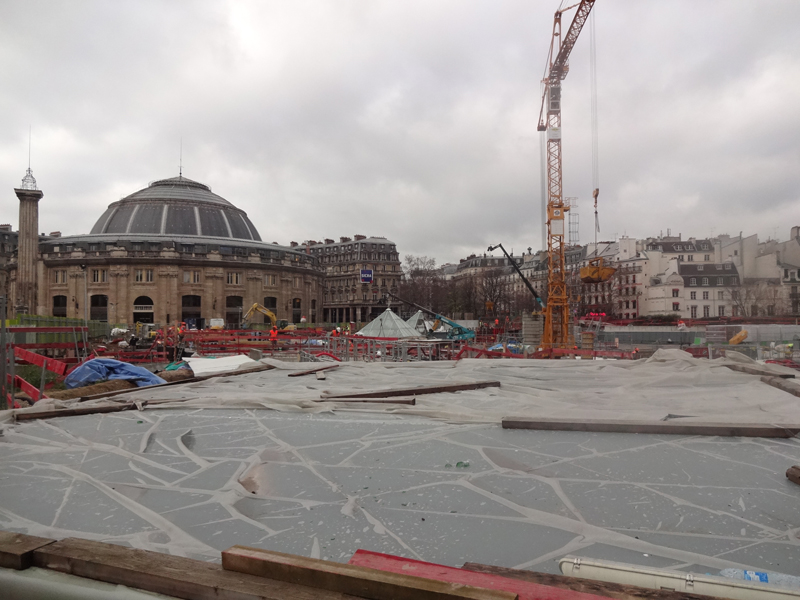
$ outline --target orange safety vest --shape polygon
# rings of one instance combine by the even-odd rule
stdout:
[[[278,338],[278,331],[277,329],[274,329],[270,330],[270,340],[272,341],[276,341]]]

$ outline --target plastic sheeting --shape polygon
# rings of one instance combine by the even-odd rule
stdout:
[[[377,318],[368,324],[354,335],[368,337],[399,338],[413,338],[424,337],[421,333],[408,324],[390,309],[387,309]]]
[[[119,379],[132,381],[140,387],[166,383],[165,380],[155,375],[146,369],[119,360],[98,358],[90,360],[74,369],[64,380],[65,386],[69,389],[80,387],[103,381]]]
[[[800,440],[723,438],[670,435],[504,430],[497,424],[455,424],[402,415],[345,412],[310,414],[257,410],[184,409],[177,406],[167,410],[130,411],[21,422],[7,427],[0,439],[0,529],[56,538],[75,536],[188,557],[219,561],[221,550],[239,544],[346,563],[358,547],[453,566],[469,561],[555,573],[564,554],[619,561],[644,566],[707,573],[729,568],[800,573],[800,489],[782,475],[787,465],[800,463]],[[234,390],[240,377],[270,375],[287,379],[287,370],[225,378]],[[328,384],[304,377],[305,385]],[[325,372],[333,378],[342,368]]]

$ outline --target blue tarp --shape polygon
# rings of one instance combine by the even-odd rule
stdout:
[[[514,354],[524,354],[524,345],[517,341],[512,339],[508,341],[507,346],[507,352]],[[488,350],[491,351],[504,352],[503,344],[496,344],[496,345],[489,347]]]
[[[166,383],[163,379],[155,375],[146,369],[113,359],[105,359],[99,358],[90,360],[74,369],[64,380],[65,386],[69,389],[80,387],[99,382],[109,380],[120,379],[133,381],[140,387]]]

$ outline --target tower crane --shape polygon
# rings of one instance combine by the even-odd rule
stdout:
[[[569,210],[562,193],[561,116],[561,81],[565,79],[569,69],[568,58],[594,5],[595,0],[582,0],[579,4],[558,10],[555,14],[552,37],[548,57],[547,73],[543,82],[543,94],[538,127],[538,131],[547,132],[547,156],[546,160],[547,182],[547,235],[548,265],[547,300],[542,345],[544,349],[572,346],[572,336],[570,330],[570,310],[565,267],[565,213]],[[565,35],[561,35],[561,14],[577,6],[577,11]]]

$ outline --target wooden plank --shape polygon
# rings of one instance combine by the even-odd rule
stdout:
[[[773,376],[761,376],[761,381],[771,386],[791,394],[797,397],[800,397],[800,388],[796,383],[787,381],[782,378]]]
[[[468,562],[464,564],[463,569],[474,572],[493,574],[528,582],[535,583],[561,589],[620,600],[711,600],[709,596],[685,593],[668,590],[656,590],[627,585],[566,576],[527,571]]]
[[[794,465],[789,468],[786,472],[786,477],[791,481],[796,484],[800,485],[800,466]]]
[[[490,600],[514,600],[519,597],[514,593],[432,580],[384,571],[241,546],[234,546],[222,553],[222,565],[224,569],[294,583],[302,582],[325,590],[356,595],[373,600],[462,600],[466,598]]]
[[[297,377],[317,373],[327,370],[334,369],[339,367],[339,365],[327,365],[325,366],[319,367],[305,371],[289,373],[287,377]]]
[[[41,411],[19,412],[14,414],[16,421],[22,421],[52,418],[70,416],[77,416],[90,414],[109,413],[135,409],[137,408],[136,404],[132,402],[96,406],[85,406],[73,408],[60,409]],[[144,407],[147,403],[146,401],[141,403]]]
[[[507,429],[518,429],[620,433],[630,433],[742,437],[789,438],[794,437],[800,430],[800,425],[713,423],[670,421],[630,421],[532,418],[521,417],[507,417],[502,419],[502,428]]]
[[[496,574],[486,574],[374,552],[359,549],[350,560],[348,564],[377,569],[388,572],[412,575],[429,579],[516,593],[520,600],[600,600],[597,595],[578,592],[507,577]]]
[[[0,567],[18,570],[23,570],[29,568],[32,564],[34,550],[55,542],[53,539],[39,537],[3,531],[0,531]]]
[[[388,399],[382,398],[362,398],[358,397],[354,398],[348,397],[340,397],[327,398],[321,398],[315,402],[331,402],[354,403],[394,404],[411,405],[416,405],[416,398],[392,398]]]
[[[321,398],[335,398],[339,397],[354,398],[382,398],[398,396],[409,396],[481,389],[491,387],[500,387],[500,381],[484,381],[480,382],[441,385],[437,386],[426,386],[414,388],[399,388],[359,393],[351,393],[353,392],[335,394],[328,392],[322,392]]]
[[[753,375],[771,377],[777,377],[786,379],[791,378],[795,378],[795,374],[777,372],[773,370],[757,366],[736,364],[729,364],[725,367],[735,371]]]
[[[113,584],[121,584],[137,589],[189,600],[355,600],[355,597],[332,593],[306,586],[272,580],[232,571],[226,571],[218,564],[75,538],[67,538],[34,551],[33,565]]]

